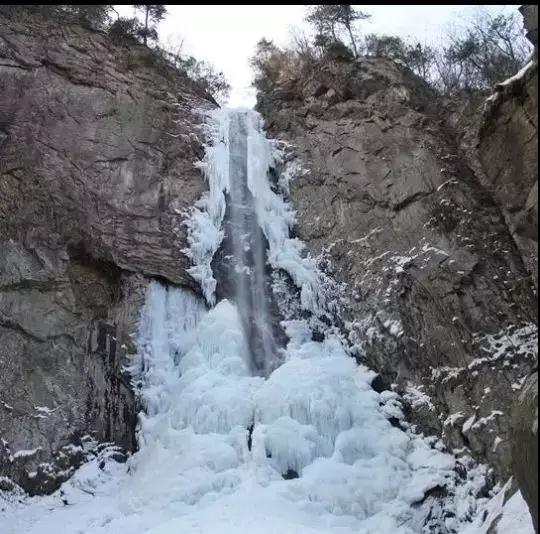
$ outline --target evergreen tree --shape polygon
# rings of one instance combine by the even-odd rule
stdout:
[[[135,8],[143,13],[144,22],[138,33],[142,38],[145,45],[147,45],[149,39],[156,40],[158,36],[156,26],[164,18],[167,12],[165,5],[133,5]]]
[[[336,22],[344,27],[348,34],[350,39],[352,49],[355,57],[358,58],[358,50],[354,33],[354,26],[356,21],[369,19],[372,16],[361,11],[357,11],[350,5],[335,5],[333,7],[335,11]]]
[[[363,12],[355,10],[352,5],[315,5],[309,7],[306,21],[314,27],[315,31],[315,45],[319,47],[323,48],[340,41],[340,33],[345,31],[349,37],[350,45],[355,57],[358,57],[358,52],[355,34],[355,23],[360,20],[366,20],[371,16]]]
[[[95,29],[104,29],[108,24],[110,19],[109,14],[113,7],[112,5],[62,5],[61,9],[67,14],[78,22],[83,26]]]
[[[138,42],[138,37],[141,32],[142,26],[137,18],[129,18],[119,17],[109,26],[109,33],[114,41],[118,43],[129,44],[133,44]]]

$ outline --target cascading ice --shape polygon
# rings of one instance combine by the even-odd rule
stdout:
[[[318,270],[314,257],[304,253],[304,245],[297,239],[289,237],[295,222],[295,212],[281,195],[272,190],[268,176],[270,169],[278,164],[282,156],[276,146],[264,136],[262,117],[249,109],[230,110],[223,109],[207,113],[209,139],[202,165],[210,189],[206,192],[191,213],[187,221],[189,246],[187,252],[193,263],[190,273],[200,282],[206,299],[212,305],[215,301],[216,282],[211,267],[212,258],[221,245],[224,235],[222,226],[226,209],[226,199],[231,187],[231,148],[235,144],[230,135],[238,130],[233,125],[242,124],[245,145],[247,150],[246,171],[247,186],[254,199],[254,207],[256,219],[268,243],[268,262],[273,269],[281,269],[289,275],[300,290],[302,307],[317,316],[326,313],[327,301],[323,288],[325,276]]]

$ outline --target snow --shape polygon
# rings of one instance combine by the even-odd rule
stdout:
[[[13,406],[5,402],[4,400],[0,399],[0,403],[6,410],[11,411],[13,410]]]
[[[19,450],[15,452],[12,456],[15,458],[30,457],[35,455],[42,449],[39,447],[34,449],[28,450]]]
[[[447,417],[443,423],[443,426],[455,426],[456,423],[460,421],[465,417],[463,413],[460,411],[457,412]]]
[[[534,529],[528,507],[519,491],[512,496],[504,506],[502,512],[502,516],[497,526],[497,530],[501,534],[512,532],[515,534],[534,534]]]
[[[472,416],[470,426],[470,428],[474,429],[478,429],[482,427],[487,425],[490,421],[498,417],[503,415],[503,412],[495,410],[493,410],[487,417],[483,417],[478,419],[478,421],[474,422],[474,420],[475,416]],[[465,427],[464,430],[465,432]]]
[[[459,183],[456,179],[452,178],[444,182],[444,183],[437,187],[436,191],[438,192],[448,185],[454,185]]]
[[[424,237],[418,242],[418,246],[413,247],[408,251],[407,255],[393,255],[391,251],[386,251],[376,256],[371,257],[364,260],[359,259],[359,262],[366,272],[364,278],[369,276],[372,283],[374,278],[380,271],[400,276],[413,266],[421,270],[425,269],[429,262],[434,260],[441,264],[446,261],[449,261],[449,253],[427,242]],[[392,286],[397,286],[398,279],[395,278],[389,282],[386,294],[389,297],[392,291]],[[367,244],[367,239],[375,233],[371,231],[368,235],[353,242],[362,242]],[[372,269],[373,264],[384,260],[385,266],[378,267],[376,271]],[[352,249],[349,253],[353,253]]]
[[[382,228],[378,227],[376,227],[370,231],[364,236],[360,238],[351,240],[350,242],[353,243],[362,243],[367,245],[369,240],[372,236],[376,235],[382,232]]]
[[[498,435],[494,440],[492,448],[492,452],[496,452],[497,449],[500,444],[504,442],[503,441]]]
[[[422,386],[416,386],[412,383],[408,383],[405,394],[404,395],[404,399],[412,408],[416,408],[424,406],[428,407],[432,411],[436,410],[430,396],[423,391],[424,387]]]
[[[489,355],[482,358],[477,358],[470,363],[468,369],[472,370],[488,362],[492,362],[501,359],[512,360],[516,355],[529,357],[531,360],[537,358],[538,352],[538,326],[532,323],[521,325],[511,325],[495,334],[484,334],[474,336],[477,343],[487,345],[481,349]]]
[[[476,416],[474,413],[473,415],[469,417],[462,427],[462,433],[467,434],[473,426],[476,420]]]
[[[404,334],[403,327],[401,321],[397,320],[386,320],[384,323],[384,327],[392,337],[400,337]]]
[[[34,410],[35,409],[37,413],[33,415],[34,418],[39,419],[45,419],[55,412],[59,408],[52,409],[45,406],[34,406]]]
[[[212,258],[223,238],[222,225],[229,182],[228,140],[230,109],[212,113],[209,126],[212,136],[203,165],[210,189],[191,213],[187,224],[192,274],[199,282],[209,308],[192,291],[150,283],[137,334],[138,352],[129,368],[141,406],[137,436],[140,449],[123,464],[115,463],[105,450],[83,466],[52,497],[30,498],[14,494],[0,495],[3,534],[41,533],[144,534],[224,534],[249,532],[255,534],[416,534],[432,515],[430,489],[445,488],[448,494],[443,503],[447,532],[458,534],[476,512],[485,472],[471,465],[465,482],[457,478],[455,457],[442,451],[433,440],[396,427],[393,420],[403,420],[400,397],[393,391],[378,393],[370,387],[375,373],[351,358],[337,329],[327,327],[323,341],[314,341],[309,319],[290,316],[282,325],[290,340],[283,352],[283,363],[266,377],[251,376],[250,355],[236,303],[226,300],[215,303],[215,281],[211,268]],[[268,260],[273,270],[286,270],[299,290],[299,307],[315,315],[325,315],[331,304],[325,292],[328,283],[313,257],[303,253],[303,243],[289,236],[295,215],[282,196],[270,187],[268,169],[281,160],[279,150],[263,136],[259,115],[242,110],[248,116],[248,184],[254,196],[257,219],[269,243]],[[400,335],[401,325],[391,320],[386,326],[391,334]]]
[[[523,67],[513,76],[498,84],[498,86],[503,87],[508,86],[522,79],[527,75],[528,71],[533,69],[535,66],[535,61],[531,60]]]
[[[515,492],[508,500],[508,495],[512,486],[511,478],[500,491],[485,504],[481,511],[473,522],[463,530],[461,534],[534,534],[534,529],[528,507],[519,491]]]
[[[52,409],[48,407],[44,406],[34,406],[34,409],[39,412],[48,415],[55,412],[58,408]]]

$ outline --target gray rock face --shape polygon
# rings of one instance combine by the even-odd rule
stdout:
[[[536,532],[538,532],[538,371],[528,378],[515,403],[512,416],[512,446],[514,471],[523,495],[529,506]]]
[[[529,5],[520,7],[529,39],[535,48],[529,65],[515,76],[495,87],[493,95],[487,99],[478,98],[465,105],[454,102],[449,107],[449,122],[453,124],[458,135],[460,149],[482,185],[493,194],[494,201],[498,204],[533,282],[538,288],[538,69],[537,37],[538,27],[538,6]]]
[[[538,52],[538,5],[523,5],[519,7],[523,18],[524,27],[526,31],[527,37],[531,42],[535,49],[536,56]]]
[[[80,459],[80,450],[70,446],[83,443],[85,434],[95,440],[115,442],[130,451],[134,445],[135,398],[121,369],[127,354],[134,350],[132,336],[148,277],[159,277],[178,284],[195,285],[186,272],[184,210],[196,201],[204,187],[200,172],[192,165],[202,154],[197,110],[215,105],[180,74],[156,63],[149,51],[143,47],[125,48],[113,45],[105,35],[73,25],[61,26],[34,16],[0,12],[0,439],[0,476],[7,476],[31,492],[51,491]]]
[[[18,21],[2,18],[0,22],[0,88],[3,104],[0,110],[0,127],[2,138],[1,234],[26,242],[53,241],[57,232],[70,247],[82,249],[94,258],[112,262],[123,269],[167,278],[174,283],[192,283],[185,271],[187,260],[181,251],[185,244],[185,229],[181,224],[183,210],[194,203],[204,188],[200,173],[193,165],[202,151],[196,125],[202,122],[194,110],[212,105],[187,88],[187,80],[166,71],[162,73],[152,66],[152,55],[143,47],[128,49],[113,47],[105,36],[86,31],[77,26],[55,28],[54,22]],[[26,197],[33,202],[21,202]]]
[[[82,460],[80,447],[89,439],[116,443],[125,450],[133,450],[134,444],[135,406],[128,378],[122,374],[122,357],[134,349],[129,335],[135,328],[138,309],[142,301],[144,281],[136,275],[125,275],[116,266],[90,262],[87,258],[71,258],[58,256],[45,249],[32,251],[13,241],[2,241],[0,245],[0,364],[2,368],[0,402],[0,428],[4,454],[0,454],[0,468],[2,474],[32,493],[46,492],[56,488]]]
[[[486,186],[492,189],[496,202],[500,205],[506,221],[520,251],[527,269],[531,274],[536,285],[538,285],[538,99],[538,62],[533,60],[528,69],[519,77],[496,87],[497,92],[489,101],[478,136],[478,156],[484,172],[482,176]]]
[[[298,216],[298,234],[315,254],[325,251],[339,281],[348,284],[350,300],[345,311],[346,327],[360,357],[380,373],[388,388],[392,383],[405,395],[412,418],[423,430],[443,436],[450,449],[469,451],[480,461],[490,463],[502,478],[511,474],[509,415],[515,391],[536,361],[537,310],[531,280],[499,207],[458,153],[453,136],[441,113],[437,97],[419,80],[389,60],[363,59],[358,62],[324,63],[308,80],[295,80],[259,97],[258,107],[266,118],[271,135],[288,141],[307,172],[291,181],[291,194]]]

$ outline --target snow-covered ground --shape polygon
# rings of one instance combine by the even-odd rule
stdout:
[[[230,178],[220,165],[227,165],[229,110],[213,116],[215,137],[207,154],[206,169],[211,191],[198,206],[188,224],[194,271],[212,308],[189,291],[151,283],[141,317],[138,336],[139,355],[133,360],[132,373],[145,409],[139,420],[139,450],[123,465],[101,456],[86,464],[53,496],[30,499],[15,495],[0,497],[0,531],[4,534],[38,533],[205,534],[354,534],[485,533],[478,507],[488,504],[488,514],[503,513],[503,521],[522,525],[519,534],[532,533],[525,505],[517,496],[504,509],[502,499],[486,503],[476,497],[484,482],[482,467],[472,468],[464,479],[459,477],[456,458],[442,451],[440,443],[398,428],[395,421],[403,418],[397,396],[391,392],[376,393],[370,385],[376,373],[354,362],[337,331],[329,328],[323,341],[314,341],[309,319],[291,318],[283,324],[290,340],[283,352],[283,364],[266,377],[251,375],[250,357],[239,313],[234,303],[224,299],[214,305],[215,282],[209,261],[221,243],[225,196]],[[268,264],[289,274],[298,291],[299,306],[307,313],[324,315],[329,304],[324,291],[326,282],[313,259],[302,254],[301,244],[289,237],[295,215],[268,182],[267,172],[275,157],[275,145],[264,138],[257,114],[243,110],[248,122],[248,183],[256,200],[257,217],[269,243]]]

